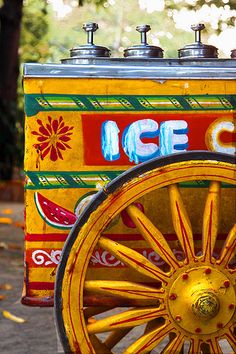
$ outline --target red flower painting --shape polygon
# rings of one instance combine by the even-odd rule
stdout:
[[[32,134],[37,136],[38,143],[33,145],[37,148],[37,151],[40,150],[41,157],[42,159],[49,154],[51,160],[56,161],[59,159],[63,160],[62,151],[65,151],[67,149],[71,149],[71,147],[68,143],[71,139],[72,131],[74,127],[72,126],[70,127],[65,124],[62,116],[58,119],[52,119],[52,117],[48,116],[48,122],[43,124],[43,123],[39,118],[37,121],[39,127],[38,131],[32,131]]]

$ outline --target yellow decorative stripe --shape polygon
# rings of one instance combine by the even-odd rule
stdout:
[[[56,242],[52,241],[48,242],[41,242],[43,241],[34,242],[26,241],[25,244],[25,248],[28,249],[62,249],[64,244],[64,242]]]

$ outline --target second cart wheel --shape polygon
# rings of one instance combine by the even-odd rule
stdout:
[[[58,327],[65,352],[86,354],[97,353],[149,353],[153,352],[172,353],[224,353],[224,345],[232,352],[236,352],[235,330],[236,326],[236,268],[235,264],[236,240],[235,210],[235,190],[236,178],[234,157],[208,152],[192,152],[155,159],[131,169],[109,184],[97,194],[75,225],[65,246],[57,275],[56,288],[56,314]],[[135,225],[145,244],[157,254],[162,261],[161,265],[156,264],[135,249],[135,241],[125,244],[106,236],[106,228],[123,210],[125,211]],[[168,194],[169,208],[165,214],[170,217],[176,239],[175,243],[181,252],[181,257],[176,253],[162,230],[162,222],[159,217],[160,228],[155,219],[138,208],[136,202],[143,198],[151,199],[153,209],[158,195],[165,192]],[[99,248],[104,250],[129,270],[129,276],[116,280],[109,268],[104,279],[94,279],[88,275],[89,267],[94,251]],[[187,192],[183,198],[182,188],[178,186],[183,183],[194,183],[201,185],[209,184],[202,209],[202,217],[192,218],[192,214],[199,215],[201,197],[199,192],[199,203]],[[143,330],[135,335],[118,350],[118,346],[135,327],[139,327]],[[200,223],[202,227],[201,237],[197,242],[193,223]],[[220,212],[232,215],[227,217],[224,225],[220,225]],[[224,242],[218,238],[222,227],[227,235]],[[230,191],[225,199],[220,195],[223,190]]]

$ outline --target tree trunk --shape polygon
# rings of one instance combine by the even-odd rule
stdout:
[[[3,5],[0,10],[0,180],[6,180],[11,179],[13,169],[16,146],[15,126],[17,111],[17,83],[19,72],[19,63],[18,52],[20,37],[20,27],[22,15],[23,0],[4,0]]]

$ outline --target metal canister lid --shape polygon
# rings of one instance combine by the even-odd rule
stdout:
[[[233,49],[231,52],[231,57],[232,59],[236,59],[236,49]]]
[[[189,44],[178,50],[178,54],[179,58],[184,59],[189,59],[214,58],[218,58],[218,49],[215,47],[211,45],[203,44],[201,41],[201,32],[205,27],[205,25],[200,23],[201,24],[192,25],[191,28],[195,33],[195,43]]]
[[[99,28],[97,23],[90,22],[88,23],[84,23],[82,27],[87,34],[87,44],[72,48],[70,51],[70,58],[62,60],[62,63],[69,63],[73,64],[73,61],[76,61],[76,59],[98,58],[101,57],[110,57],[110,51],[108,48],[94,44],[93,39],[93,35],[95,31]]]
[[[141,35],[141,44],[132,46],[124,50],[124,57],[130,59],[135,58],[133,59],[142,58],[163,58],[163,49],[157,46],[149,45],[147,42],[147,32],[151,29],[150,25],[137,25],[136,29]]]

